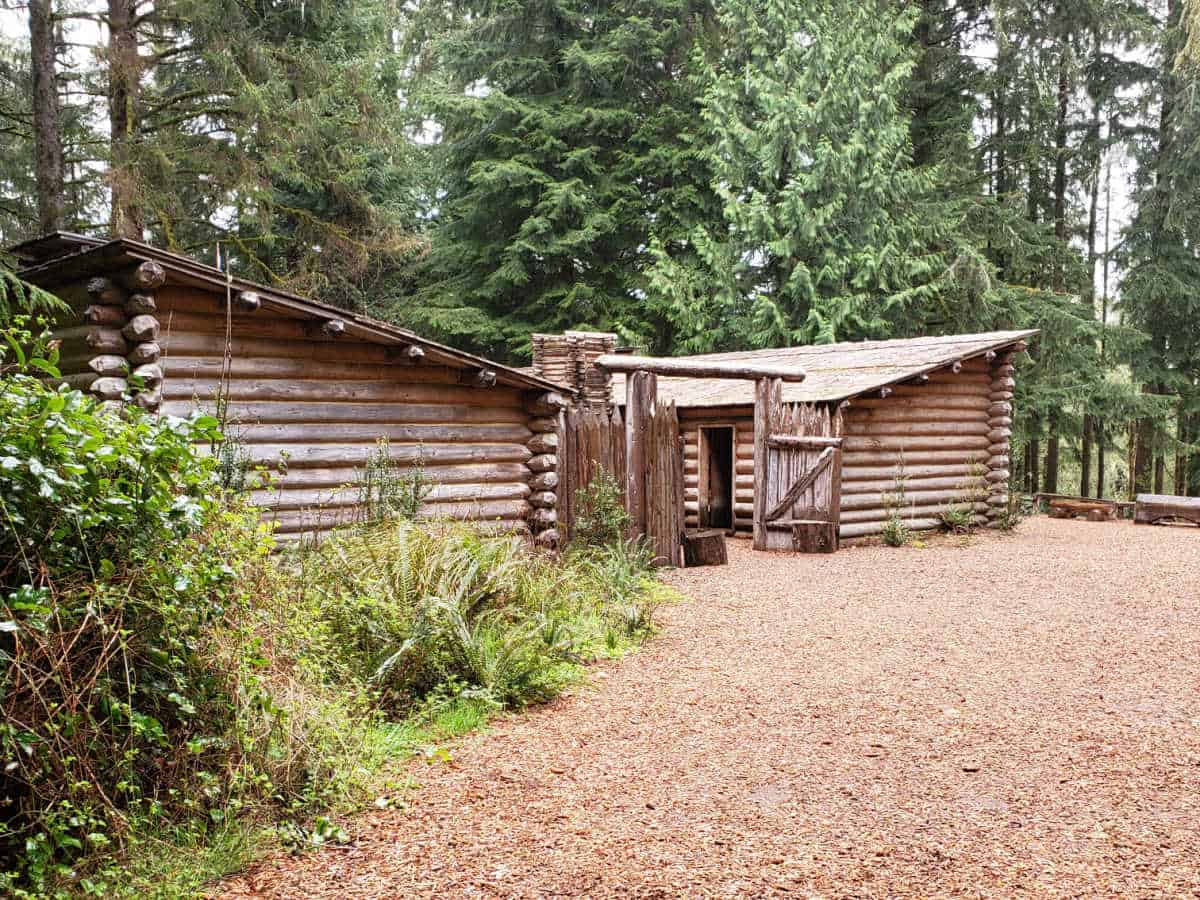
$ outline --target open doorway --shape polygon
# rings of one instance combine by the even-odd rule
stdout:
[[[735,431],[734,426],[711,426],[699,428],[699,523],[702,528],[712,528],[732,531],[734,527],[734,512],[733,507],[734,481]]]

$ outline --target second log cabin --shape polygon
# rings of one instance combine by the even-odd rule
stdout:
[[[846,540],[880,533],[903,483],[902,519],[915,530],[939,526],[939,514],[951,507],[969,507],[980,525],[995,520],[1007,506],[1012,415],[1017,357],[1035,331],[1026,330],[793,347],[678,358],[693,364],[708,363],[792,367],[805,373],[804,381],[782,385],[783,403],[811,405],[839,420],[842,443],[839,536]],[[686,527],[722,529],[732,534],[751,534],[758,474],[754,468],[754,381],[660,375],[657,380],[658,399],[676,404],[684,457]],[[591,402],[624,403],[625,377],[617,373],[608,384],[597,377],[594,359],[614,351],[615,336],[570,331],[564,335],[540,335],[535,342],[534,370],[580,389]]]

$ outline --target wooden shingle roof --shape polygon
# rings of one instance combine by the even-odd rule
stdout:
[[[951,364],[1009,346],[1036,334],[1036,329],[973,334],[828,344],[701,355],[687,358],[697,360],[755,361],[778,363],[793,363],[808,375],[802,383],[783,384],[783,401],[788,402],[829,402],[852,398]],[[678,407],[717,407],[754,404],[754,383],[749,381],[659,376],[658,381],[659,400],[674,401]],[[614,395],[618,403],[624,403],[625,378],[614,374]]]

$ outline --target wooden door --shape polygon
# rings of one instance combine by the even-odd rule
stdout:
[[[826,405],[786,404],[782,403],[782,381],[762,378],[757,384],[755,412],[755,478],[754,549],[795,550],[801,552],[832,552],[837,551],[840,509],[842,423],[840,414]]]

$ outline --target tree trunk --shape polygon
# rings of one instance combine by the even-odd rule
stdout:
[[[1038,436],[1040,429],[1040,417],[1036,416],[1031,417],[1030,428],[1030,436],[1027,447],[1028,451],[1028,461],[1030,484],[1030,493],[1035,494],[1040,492],[1041,488],[1039,474],[1041,446]]]
[[[1057,432],[1057,419],[1051,419],[1048,423],[1048,433],[1046,445],[1045,463],[1043,477],[1043,490],[1048,493],[1058,493],[1059,451],[1059,438]]]
[[[1092,429],[1092,418],[1090,414],[1085,413],[1083,417],[1082,426],[1081,451],[1080,496],[1086,497],[1090,496],[1091,484]]]
[[[137,134],[139,118],[138,110],[140,69],[136,28],[136,0],[109,0],[109,105],[111,152],[112,158],[110,171],[111,211],[110,231],[114,236],[141,240],[144,236],[144,217],[139,201],[140,188],[133,162],[133,143]]]
[[[1106,439],[1103,419],[1096,418],[1094,422],[1094,430],[1096,446],[1097,467],[1096,480],[1096,499],[1103,499],[1105,492]]]
[[[39,230],[44,233],[62,230],[64,221],[64,158],[56,75],[57,43],[54,30],[52,0],[29,0],[29,17],[32,81],[32,116]]]

